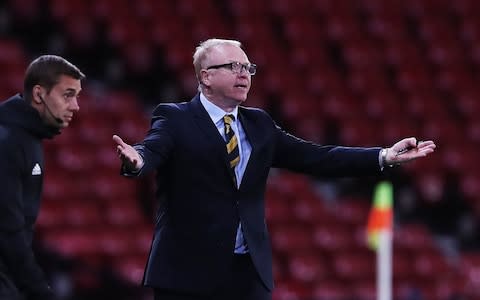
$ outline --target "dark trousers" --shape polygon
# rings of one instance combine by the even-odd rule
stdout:
[[[271,292],[267,289],[261,280],[252,262],[250,255],[238,255],[234,254],[234,259],[230,273],[223,284],[218,289],[214,291],[212,295],[198,295],[182,293],[181,291],[172,291],[160,289],[154,289],[154,300],[223,300],[227,299],[232,300],[271,300],[272,298]]]

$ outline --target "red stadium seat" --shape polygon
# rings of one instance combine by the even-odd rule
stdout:
[[[218,18],[219,12],[210,12],[210,15],[206,15],[200,14],[191,19],[192,23],[191,32],[192,30],[192,40],[200,41],[204,41],[213,36],[223,37],[229,35],[233,31],[230,22],[226,22],[223,18]],[[192,76],[192,68],[189,68],[191,78]]]
[[[471,170],[477,169],[475,162],[477,158],[478,154],[477,148],[472,144],[465,141],[459,141],[455,143],[456,147],[451,144],[453,143],[446,143],[445,149],[443,149],[441,158],[444,170],[451,173],[456,174],[463,174]]]
[[[135,116],[131,116],[123,120],[119,125],[117,129],[118,134],[128,140],[132,141],[137,142],[141,141],[146,134],[150,127],[149,121],[147,117],[142,114],[138,114]]]
[[[290,204],[286,201],[280,197],[276,199],[267,198],[266,206],[265,210],[266,216],[267,221],[268,220],[269,224],[279,224],[292,222],[293,218],[291,211]]]
[[[192,55],[191,50],[194,46],[192,41],[185,36],[185,31],[178,36],[176,36],[169,40],[163,47],[165,51],[165,60],[168,67],[178,72],[192,66]]]
[[[363,300],[376,300],[377,298],[377,291],[376,284],[375,280],[371,280],[367,281],[363,280],[359,280],[352,284],[352,290],[354,297],[354,299]]]
[[[285,281],[283,282],[277,282],[275,288],[272,293],[272,300],[298,300],[309,299],[311,296],[311,290],[306,285],[292,281]]]
[[[315,18],[308,15],[303,14],[299,15],[292,14],[292,15],[284,17],[284,33],[290,45],[294,46],[298,44],[305,44],[309,46],[311,45],[314,46],[320,44],[324,41],[325,37],[323,30],[323,28],[319,26],[318,22]]]
[[[268,25],[270,21],[268,15],[261,18],[259,18],[253,15],[246,15],[239,18],[234,25],[234,33],[249,49],[252,47],[253,52],[249,52],[249,56],[252,61],[256,63],[260,66],[268,66],[265,63],[267,59],[259,50],[255,50],[256,47],[258,47],[257,42],[260,44],[273,44],[272,35],[272,29]]]
[[[288,261],[288,268],[291,279],[295,280],[295,281],[308,284],[317,281],[327,278],[331,273],[327,264],[327,261],[321,257],[321,253],[307,252],[301,253],[296,253],[289,256]]]
[[[305,226],[301,226],[295,223],[288,225],[270,226],[270,231],[272,244],[272,248],[279,253],[286,254],[291,254],[300,251],[305,251],[313,249],[313,246],[311,234],[309,228]]]
[[[89,15],[89,10],[88,5],[85,1],[77,0],[52,0],[51,5],[49,5],[50,11],[52,17],[60,21],[65,21],[70,18],[77,15]]]
[[[316,99],[306,93],[300,93],[295,89],[290,90],[286,89],[282,97],[283,97],[281,104],[281,111],[287,121],[293,124],[299,123],[304,119],[312,119],[320,123],[321,121],[317,119],[319,111],[316,110]],[[293,98],[296,101],[292,101]]]
[[[360,29],[359,22],[351,15],[347,13],[343,13],[337,14],[327,15],[327,33],[329,37],[333,40],[342,42],[357,39],[362,36]]]
[[[413,124],[410,120],[405,118],[401,116],[391,116],[393,117],[384,118],[382,128],[383,126],[383,138],[384,144],[388,145],[404,137],[413,137],[417,136],[420,137],[419,130],[416,124]]]
[[[129,202],[127,198],[122,198],[127,200],[119,201],[109,201],[104,209],[106,222],[114,226],[126,227],[143,224],[144,220],[144,216],[140,210],[140,206],[138,202],[133,197]]]
[[[16,1],[11,0],[6,2],[6,8],[10,8],[12,15],[21,20],[23,24],[31,24],[36,21],[40,14],[41,13],[42,5],[40,1],[34,0],[24,0]]]
[[[432,237],[425,225],[419,224],[405,224],[399,228],[394,231],[393,241],[394,245],[395,245],[403,250],[415,251],[416,252],[421,251],[430,250],[434,249],[434,245]]]
[[[379,47],[372,41],[351,39],[345,41],[343,48],[343,55],[346,63],[352,68],[357,68],[361,69],[381,66],[383,62],[383,53],[377,50]]]
[[[183,34],[185,34],[186,26],[178,22],[178,18],[174,15],[173,11],[168,14],[168,9],[167,14],[162,17],[155,16],[152,21],[150,32],[150,37],[154,46],[166,47],[169,41]],[[162,1],[155,1],[155,3],[165,3]]]
[[[317,117],[309,116],[298,119],[298,121],[293,121],[295,127],[295,131],[296,135],[300,136],[304,139],[320,144],[325,140],[325,126],[323,122]],[[316,112],[316,110],[312,109],[313,112]],[[311,113],[308,114],[311,115]]]
[[[23,49],[19,43],[14,40],[6,39],[0,39],[0,65],[6,67],[11,66],[12,69],[16,65],[22,68],[22,74],[25,69],[25,64],[26,56]]]
[[[466,281],[462,276],[458,275],[454,277],[450,277],[440,278],[436,280],[435,287],[435,296],[441,299],[446,299],[464,296],[466,295]]]
[[[386,46],[386,62],[390,65],[395,67],[400,70],[405,67],[425,66],[424,59],[419,49],[414,45],[416,44],[407,42],[411,39],[406,39],[404,40],[394,40],[390,41]]]
[[[92,201],[80,201],[78,202],[71,202],[68,204],[68,208],[64,209],[65,216],[65,222],[67,226],[76,227],[87,229],[92,229],[100,227],[104,224],[104,217],[100,209],[99,203]]]
[[[436,84],[439,90],[449,93],[453,94],[457,91],[462,91],[471,89],[476,88],[476,83],[474,79],[474,73],[468,70],[468,64],[464,62],[455,61],[455,59],[459,60],[459,58],[442,58],[445,60],[451,60],[453,61],[443,62],[445,64],[452,64],[441,68],[437,73],[436,78]],[[461,53],[456,55],[463,57],[465,54]]]
[[[153,226],[149,224],[145,224],[144,225],[145,221],[139,224],[136,224],[134,236],[132,238],[132,249],[134,253],[141,254],[146,254],[150,251],[151,245],[153,238]]]
[[[376,107],[388,105],[393,106],[399,101],[394,102],[395,94],[389,90],[391,85],[387,77],[386,72],[375,66],[365,66],[367,67],[352,68],[348,79],[350,88],[358,94],[363,96],[368,99],[367,105],[372,103],[375,100]],[[369,111],[371,107],[366,106]],[[386,111],[385,115],[390,115]]]
[[[310,72],[312,72],[318,76],[322,76],[327,70],[331,72],[331,62],[329,56],[328,58],[327,50],[322,43],[314,43],[304,42],[300,40],[290,45],[290,53],[289,55],[293,65],[296,69],[303,70],[307,70]]]
[[[81,124],[79,124],[80,129],[77,135],[81,142],[86,143],[92,145],[96,147],[103,144],[107,143],[111,146],[112,152],[115,153],[111,138],[114,132],[113,122],[107,119],[98,118],[94,112],[90,112],[89,116],[82,116],[79,120]],[[100,113],[100,110],[97,111]]]
[[[133,202],[135,201],[137,193],[137,182],[129,179],[118,176],[119,172],[112,172],[111,170],[107,170],[101,173],[97,173],[94,177],[90,179],[90,193],[94,196],[108,203],[111,202],[127,199]]]
[[[92,22],[91,16],[88,12],[84,12],[81,15],[79,11],[78,14],[74,14],[66,18],[64,22],[65,30],[67,34],[68,40],[75,48],[92,50],[99,37],[94,22]]]
[[[434,206],[439,204],[437,203],[442,202],[445,191],[445,184],[447,179],[444,172],[437,172],[425,170],[423,173],[417,174],[417,179],[415,185],[422,201],[422,202],[428,206]]]
[[[147,257],[143,255],[130,255],[126,256],[121,256],[117,257],[113,263],[113,268],[116,273],[124,280],[130,284],[136,286],[141,284],[145,269],[146,265]]]
[[[308,178],[304,175],[292,173],[284,172],[280,172],[277,176],[269,178],[269,190],[270,188],[281,194],[279,196],[286,200],[291,200],[293,201],[300,197],[297,195],[312,195],[313,193],[312,187]]]
[[[359,197],[345,197],[339,199],[332,208],[333,213],[337,219],[345,224],[350,224],[356,226],[362,226],[365,224],[367,224],[368,214],[371,208],[370,201],[366,201],[366,199]]]
[[[340,252],[332,258],[332,263],[333,269],[335,276],[341,280],[369,280],[374,278],[375,270],[376,266],[375,262],[375,258],[373,252],[365,250],[366,251],[358,251],[354,252],[346,251]]]
[[[309,74],[306,83],[306,87],[308,92],[316,96],[323,95],[327,94],[327,100],[332,100],[332,103],[329,102],[325,103],[322,100],[322,109],[324,109],[328,112],[330,112],[329,106],[335,105],[335,100],[333,95],[337,95],[337,92],[342,91],[344,88],[345,83],[342,79],[338,71],[331,67],[321,66],[320,64],[321,69],[316,67],[310,68]],[[339,106],[343,105],[347,106],[342,102],[337,103]],[[337,113],[335,110],[331,113]]]
[[[154,51],[153,46],[147,38],[143,39],[131,41],[122,47],[122,53],[127,69],[130,73],[137,74],[141,75],[146,73],[151,72],[154,65],[155,55]]]
[[[480,192],[480,172],[477,170],[470,170],[461,175],[459,182],[459,187],[461,191],[463,196],[465,197],[468,202],[476,208],[475,204],[479,198]]]
[[[434,86],[431,75],[427,69],[422,67],[421,65],[417,65],[399,70],[396,84],[400,90],[405,92],[410,93],[417,91],[428,90],[432,90]]]
[[[73,148],[73,144],[68,147],[58,149],[57,153],[56,162],[58,165],[71,174],[84,174],[82,175],[90,174],[93,170],[95,158],[95,153],[91,151],[91,148],[86,146],[78,145]]]
[[[470,89],[465,89],[457,90],[456,93],[457,94],[456,101],[454,101],[454,104],[463,117],[470,121],[475,121],[480,113],[480,103],[478,100],[480,96],[480,91],[475,88]]]
[[[245,0],[243,1],[231,1],[225,2],[228,8],[228,12],[232,15],[237,19],[235,23],[237,23],[239,19],[250,16],[254,16],[258,18],[259,15],[264,18],[268,16],[271,12],[270,7],[267,2],[262,1],[250,0]]]
[[[407,280],[413,278],[415,272],[413,267],[413,263],[410,252],[406,251],[402,251],[401,248],[399,249],[394,246],[392,259],[393,267],[392,273],[394,281]]]
[[[46,202],[53,202],[64,203],[68,199],[72,200],[78,198],[76,194],[72,195],[72,191],[75,185],[70,179],[65,177],[64,175],[60,174],[53,169],[48,169],[52,171],[50,175],[45,177],[45,182],[43,190],[43,196]]]
[[[330,118],[335,121],[339,122],[346,119],[358,117],[362,111],[361,106],[362,105],[354,95],[348,92],[334,91],[331,94],[329,90],[326,90],[327,94],[322,100],[322,112],[324,116]]]
[[[441,142],[447,144],[462,144],[464,140],[464,134],[463,136],[464,129],[461,123],[457,122],[452,118],[440,115],[438,116],[428,118],[430,119],[425,119],[422,127],[421,128],[421,132],[422,136],[428,137],[433,140]]]
[[[346,1],[324,0],[311,0],[311,5],[310,9],[314,10],[314,11],[324,15],[335,15],[340,14],[355,15],[356,11],[355,1]]]
[[[287,0],[279,0],[270,3],[270,11],[275,15],[281,17],[287,17],[297,15],[306,16],[309,11],[310,5],[309,1],[294,2]]]
[[[332,280],[319,281],[314,285],[312,295],[312,300],[344,300],[351,299],[351,287],[344,282],[339,282],[341,281],[330,279]]]
[[[175,1],[177,12],[180,16],[186,19],[190,19],[198,15],[216,17],[218,18],[221,17],[220,13],[217,9],[217,6],[212,2],[199,2],[195,0],[178,0],[180,1]]]
[[[313,242],[316,248],[323,251],[326,251],[334,255],[340,251],[345,251],[352,248],[354,244],[354,238],[353,233],[349,227],[338,222],[333,224],[319,225],[315,226],[313,230]]]
[[[368,31],[374,36],[379,38],[383,40],[394,41],[398,41],[405,40],[409,38],[406,23],[401,13],[389,7],[396,5],[390,5],[380,4],[381,8],[375,9],[376,11],[372,13],[368,22]],[[378,1],[375,3],[382,3],[382,1]],[[372,3],[376,1],[368,1]]]
[[[377,145],[378,137],[376,130],[377,126],[375,122],[371,119],[365,118],[365,116],[354,116],[349,118],[343,118],[342,121],[343,124],[339,131],[340,144],[348,146],[354,146],[358,145],[367,146],[372,146]]]
[[[296,220],[303,223],[316,224],[332,225],[338,223],[334,216],[328,209],[319,197],[305,197],[301,198],[295,200],[291,203],[292,208],[290,213],[293,214]]]
[[[284,260],[283,256],[279,255],[275,252],[274,254],[273,252],[272,263],[274,282],[284,281],[288,279],[289,279],[290,275],[288,269]]]
[[[422,277],[427,280],[435,277],[440,275],[446,277],[453,274],[453,268],[449,264],[444,256],[437,252],[433,251],[424,251],[415,254],[415,258],[413,260],[413,264],[415,272],[417,277]]]
[[[49,230],[60,227],[64,227],[66,224],[66,215],[65,211],[69,208],[63,202],[59,201],[52,201],[46,200],[48,201],[43,201],[39,215],[37,219],[36,226],[36,230],[42,233]]]
[[[459,16],[464,17],[475,16],[476,12],[480,11],[480,7],[478,1],[472,0],[457,0],[459,1],[451,2],[451,5],[450,5],[453,9]]]
[[[467,125],[467,135],[468,141],[478,145],[479,143],[480,145],[480,120],[471,120]]]
[[[99,252],[97,235],[96,235],[90,230],[84,230],[78,229],[74,230],[62,229],[58,228],[55,230],[44,232],[42,241],[45,247],[50,250],[61,255],[66,258],[72,258],[77,259],[91,266],[98,266],[103,264],[103,259],[100,252]]]

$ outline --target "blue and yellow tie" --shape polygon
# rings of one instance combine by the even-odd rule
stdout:
[[[238,145],[238,141],[236,137],[235,133],[231,127],[231,125],[235,118],[234,116],[229,114],[224,116],[223,118],[225,126],[226,146],[228,159],[229,161],[231,170],[233,174],[233,179],[236,186],[237,184],[235,173],[235,168],[238,164],[240,160]]]

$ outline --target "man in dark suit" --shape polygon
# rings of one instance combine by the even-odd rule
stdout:
[[[378,175],[385,166],[404,162],[425,156],[434,151],[435,145],[432,141],[417,143],[415,138],[404,139],[390,148],[360,148],[318,145],[300,139],[285,132],[277,126],[267,113],[259,109],[240,106],[246,99],[256,67],[249,60],[238,41],[211,39],[199,44],[194,55],[194,64],[200,92],[189,102],[172,104],[160,104],[154,111],[150,130],[143,142],[132,147],[122,141],[121,137],[113,136],[125,176],[140,176],[156,169],[157,173],[158,196],[161,201],[152,245],[144,277],[144,284],[154,288],[155,299],[168,300],[222,300],[226,299],[251,300],[271,299],[273,285],[271,247],[265,219],[264,194],[270,167],[283,168],[316,176],[345,176]]]

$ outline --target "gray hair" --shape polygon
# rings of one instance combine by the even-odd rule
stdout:
[[[238,40],[222,39],[213,38],[202,42],[196,48],[195,52],[193,56],[193,64],[195,69],[195,73],[198,81],[200,82],[200,72],[203,67],[202,64],[209,53],[210,53],[211,49],[216,47],[220,45],[232,45],[241,48],[242,44]],[[199,92],[200,90],[200,84],[199,86]]]

